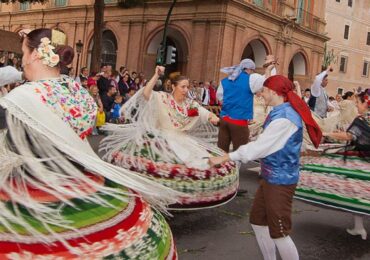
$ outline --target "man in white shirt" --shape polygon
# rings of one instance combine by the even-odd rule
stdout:
[[[312,111],[313,111],[322,118],[326,118],[327,116],[327,112],[333,111],[332,110],[328,105],[329,99],[328,101],[328,96],[325,89],[328,83],[328,72],[332,70],[333,69],[329,68],[328,69],[322,72],[315,77],[315,80],[311,87],[311,97],[308,103],[308,104]]]
[[[0,87],[6,85],[22,81],[22,77],[23,73],[19,71],[15,68],[11,66],[8,66],[0,68]]]
[[[231,160],[245,162],[261,158],[261,178],[260,185],[256,193],[250,215],[250,222],[255,233],[258,244],[265,260],[276,259],[275,245],[283,260],[299,260],[298,252],[289,234],[291,230],[291,211],[293,195],[299,178],[299,160],[301,147],[303,140],[303,131],[302,118],[305,123],[310,137],[315,146],[319,145],[322,135],[321,130],[312,117],[309,109],[302,99],[293,92],[293,84],[285,76],[277,75],[269,78],[264,82],[262,96],[267,104],[274,107],[267,117],[264,126],[264,130],[257,140],[242,146],[234,152],[218,157],[210,157],[209,162],[212,167]]]
[[[220,128],[218,138],[218,147],[228,152],[231,142],[233,145],[233,149],[236,150],[241,145],[248,143],[249,139],[249,123],[253,118],[253,104],[254,94],[261,90],[264,81],[272,72],[274,65],[271,65],[266,68],[266,75],[262,77],[259,73],[254,73],[255,67],[255,63],[250,59],[243,59],[239,65],[234,66],[221,69],[221,72],[227,73],[229,75],[221,81],[217,91],[216,97],[222,105],[220,116]]]
[[[210,101],[210,92],[209,90],[210,86],[210,82],[206,82],[205,81],[204,86],[201,91],[201,102],[203,106],[208,106]]]

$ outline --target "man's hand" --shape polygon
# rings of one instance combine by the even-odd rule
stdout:
[[[211,167],[216,167],[230,160],[229,156],[227,153],[226,155],[215,157],[210,157],[208,162]]]

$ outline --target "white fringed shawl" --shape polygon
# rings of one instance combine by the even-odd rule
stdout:
[[[112,161],[115,153],[119,151],[128,156],[127,158],[134,158],[140,155],[144,143],[148,148],[149,154],[146,156],[153,161],[160,161],[177,164],[184,164],[190,168],[195,168],[203,170],[209,168],[208,161],[203,157],[209,157],[209,152],[220,155],[224,153],[215,146],[209,143],[217,137],[218,129],[209,123],[208,119],[210,112],[194,101],[189,100],[185,101],[184,108],[188,107],[198,109],[198,116],[190,117],[185,113],[179,113],[174,109],[169,107],[169,102],[174,102],[173,97],[169,94],[161,92],[153,92],[149,100],[144,100],[143,89],[138,92],[121,108],[121,112],[125,118],[131,124],[119,125],[108,125],[103,128],[111,134],[101,142],[100,150],[106,153],[103,158],[108,161]],[[140,168],[140,165],[136,165],[139,161],[131,160],[130,165]]]
[[[77,185],[83,183],[106,194],[122,197],[122,191],[105,187],[94,182],[83,174],[71,161],[83,167],[88,171],[96,174],[136,191],[153,206],[164,209],[165,205],[175,203],[179,193],[137,175],[127,170],[109,164],[101,160],[94,152],[87,141],[83,141],[72,129],[68,122],[64,122],[61,118],[41,101],[40,96],[36,93],[35,88],[40,87],[40,83],[28,83],[17,88],[6,96],[0,99],[0,106],[6,109],[8,129],[12,140],[13,152],[9,148],[3,131],[0,137],[0,189],[11,198],[11,202],[14,207],[14,212],[6,207],[5,201],[0,200],[0,224],[17,237],[21,236],[11,228],[11,223],[20,225],[27,229],[34,237],[46,243],[51,243],[57,240],[69,246],[64,239],[50,229],[49,225],[61,226],[69,229],[69,224],[59,214],[59,209],[54,208],[31,197],[26,188],[27,184],[54,195],[66,204],[70,204],[70,197],[80,198],[102,204],[108,204],[97,196],[91,195],[87,196]],[[31,215],[42,223],[49,232],[48,236],[42,234],[33,228],[24,218],[20,212],[20,206],[27,208]],[[67,190],[65,184],[69,184],[69,188]],[[51,234],[54,239],[49,239]],[[12,185],[15,181],[18,185]]]

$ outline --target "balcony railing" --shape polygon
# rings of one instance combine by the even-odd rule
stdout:
[[[320,32],[321,28],[320,25],[321,27],[322,22],[319,17],[316,16],[306,10],[305,10],[301,8],[297,8],[295,14],[296,12],[296,23],[302,26],[312,30],[315,31]]]

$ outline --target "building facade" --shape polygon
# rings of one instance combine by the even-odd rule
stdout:
[[[363,89],[370,88],[369,72],[370,62],[370,1],[356,0],[328,0],[326,8],[326,16],[328,36],[331,38],[327,44],[328,51],[333,52],[334,60],[334,70],[329,79],[328,89],[330,94],[334,94],[339,90],[340,92],[351,91],[360,87]]]
[[[266,55],[273,54],[278,58],[278,68],[280,73],[300,82],[303,87],[309,86],[316,74],[320,72],[324,51],[324,43],[329,39],[325,34],[325,1],[302,0],[224,0],[202,1],[198,0],[179,0],[174,8],[168,31],[168,44],[176,46],[177,62],[168,67],[168,71],[179,71],[195,80],[217,80],[225,76],[219,72],[221,67],[237,64],[244,58],[253,58],[260,72]],[[106,1],[103,39],[102,62],[118,67],[123,65],[134,71],[143,71],[148,77],[154,70],[157,50],[162,39],[164,24],[171,0],[147,0],[143,6],[127,9],[118,8],[115,1]],[[1,4],[0,15],[0,28],[16,32],[24,28],[57,28],[67,34],[69,46],[73,46],[80,40],[84,43],[80,64],[88,67],[91,59],[94,13],[92,0],[88,1],[76,0],[72,1],[60,0],[51,1],[44,5],[38,4]]]

